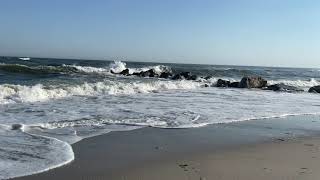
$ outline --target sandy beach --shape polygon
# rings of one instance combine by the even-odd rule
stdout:
[[[124,132],[115,132],[83,140],[73,145],[76,158],[73,162],[65,166],[43,173],[15,179],[25,180],[32,179],[77,179],[146,180],[150,179],[157,180],[163,179],[182,180],[191,179],[200,180],[209,179],[228,180],[233,179],[248,180],[260,179],[264,180],[271,179],[315,179],[319,178],[320,138],[318,131],[320,124],[320,119],[316,116],[293,117],[271,119],[212,125],[202,128],[188,129],[171,129],[145,128]]]

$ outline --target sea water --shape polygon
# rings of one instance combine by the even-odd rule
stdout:
[[[285,68],[232,66],[171,64],[111,61],[75,60],[32,58],[27,61],[12,57],[2,57],[0,63],[0,179],[4,179],[42,172],[71,162],[74,158],[71,144],[86,138],[114,131],[126,131],[148,126],[163,128],[194,128],[216,123],[227,123],[236,121],[255,120],[269,118],[320,113],[320,95],[306,92],[311,86],[320,85],[320,69]],[[237,82],[244,76],[254,76],[258,75],[268,80],[268,84],[282,83],[303,89],[305,92],[290,93],[269,91],[258,89],[248,89],[205,87],[207,85],[214,85],[219,78]],[[190,72],[198,76],[197,80],[175,80],[156,78],[146,78],[113,74],[109,71],[118,73],[127,68],[132,73],[153,69],[156,73],[167,72],[177,73],[182,72]]]

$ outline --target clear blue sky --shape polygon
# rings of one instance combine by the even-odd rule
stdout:
[[[320,67],[320,1],[314,0],[163,0],[10,0],[0,0],[0,55],[34,56],[43,57],[100,59],[116,59],[140,61],[176,62],[191,63],[253,65],[282,66]]]

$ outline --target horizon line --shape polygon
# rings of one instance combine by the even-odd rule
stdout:
[[[254,65],[245,65],[227,64],[215,64],[197,63],[187,63],[169,62],[161,62],[144,60],[138,61],[140,60],[129,60],[131,59],[123,60],[119,60],[103,59],[99,59],[91,58],[93,59],[80,58],[62,57],[45,57],[37,56],[39,57],[33,56],[24,56],[6,55],[0,55],[0,57],[19,58],[28,57],[26,58],[43,59],[55,59],[72,60],[85,61],[83,60],[92,61],[115,61],[130,62],[147,63],[151,63],[170,64],[176,64],[195,65],[203,65],[222,66],[233,66],[252,67],[258,67],[277,68],[290,68],[295,69],[293,68],[302,69],[320,69],[320,67],[299,67],[281,66],[272,66]]]

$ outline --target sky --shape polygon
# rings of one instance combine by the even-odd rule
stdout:
[[[269,66],[304,67],[320,68],[320,1],[314,0],[89,0],[0,0],[0,56],[21,56],[113,60],[166,62],[205,64],[248,65]]]

